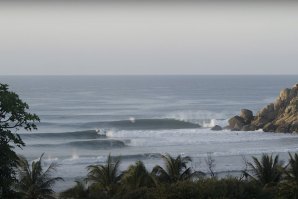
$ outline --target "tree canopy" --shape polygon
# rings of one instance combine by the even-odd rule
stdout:
[[[13,150],[16,147],[21,147],[25,145],[17,131],[21,129],[28,131],[32,130],[37,129],[35,122],[39,122],[39,118],[36,114],[28,113],[29,108],[28,104],[22,101],[17,94],[9,90],[8,85],[0,83],[0,153],[0,198],[12,198],[13,191],[11,189],[11,184],[16,181],[15,174],[15,170],[17,163],[18,158],[16,154]]]

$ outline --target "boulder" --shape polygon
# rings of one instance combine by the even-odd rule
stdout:
[[[253,118],[253,112],[251,110],[245,109],[241,109],[240,113],[240,117],[244,119],[245,123],[249,123],[253,120],[254,116]]]
[[[241,129],[241,131],[254,131],[258,128],[256,126],[252,124],[247,124],[249,125],[244,125]]]
[[[210,129],[214,131],[220,131],[224,129],[220,126],[218,125],[217,125],[216,125]]]
[[[275,132],[284,133],[290,132],[290,128],[291,128],[289,124],[281,124],[283,125],[279,125],[276,129]]]
[[[247,109],[241,109],[240,116],[236,116],[232,117],[229,121],[229,128],[232,130],[238,130],[249,131],[258,129],[262,129],[266,132],[287,132],[291,133],[294,132],[298,132],[298,84],[296,84],[290,89],[283,89],[280,93],[275,102],[268,105],[264,108],[257,112],[256,116],[254,117],[251,111]]]
[[[283,101],[288,100],[291,90],[292,89],[290,89],[286,88],[288,89],[283,89],[280,93],[279,97],[281,101]]]
[[[268,123],[263,127],[263,131],[266,132],[275,132],[276,128],[276,126],[271,122],[269,123]]]
[[[292,123],[291,127],[291,131],[297,133],[298,133],[298,119],[297,121]]]
[[[243,118],[239,116],[235,116],[233,117],[228,121],[230,129],[238,129],[240,130],[245,124],[245,122]]]
[[[262,119],[266,122],[272,121],[276,116],[276,112],[274,106],[274,104],[272,103],[268,105],[267,106],[257,113],[257,117],[262,118],[264,118]]]

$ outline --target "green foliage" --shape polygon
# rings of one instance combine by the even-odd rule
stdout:
[[[154,176],[149,173],[145,167],[144,163],[142,161],[138,161],[133,165],[129,166],[129,168],[124,172],[122,177],[121,182],[125,190],[132,190],[137,189],[143,187],[151,187],[156,186],[156,182]]]
[[[87,167],[88,171],[88,174],[86,179],[92,186],[97,187],[102,190],[109,195],[113,195],[113,194],[118,187],[117,185],[119,184],[121,179],[122,175],[119,170],[120,159],[113,160],[110,154],[108,157],[105,165],[91,165]]]
[[[19,135],[15,132],[22,128],[23,129],[29,131],[36,129],[35,122],[40,121],[37,115],[27,112],[29,107],[26,103],[21,100],[17,94],[8,90],[8,85],[4,84],[0,84],[0,153],[1,151],[0,160],[0,198],[13,198],[14,192],[12,189],[12,184],[16,182],[15,171],[17,164],[18,157],[13,150],[15,146],[20,147],[25,145]]]
[[[38,161],[33,161],[30,167],[28,162],[24,157],[20,157],[18,163],[18,173],[19,181],[16,185],[16,190],[21,194],[23,199],[41,199],[39,198],[48,199],[54,199],[53,195],[54,191],[53,192],[52,186],[58,181],[63,179],[59,177],[52,178],[52,173],[56,170],[57,164],[51,163],[47,169],[43,171],[42,164],[42,160],[43,154]]]
[[[92,182],[89,187],[79,183],[74,187],[62,193],[60,197],[64,199],[77,199],[81,198],[92,199],[298,199],[297,191],[298,189],[297,182],[298,154],[293,155],[295,156],[290,155],[289,165],[286,169],[282,168],[282,163],[278,160],[278,156],[275,157],[264,155],[259,159],[253,157],[253,162],[247,164],[252,168],[251,173],[246,174],[250,177],[245,180],[241,178],[232,177],[218,178],[213,177],[209,178],[197,178],[190,180],[194,172],[187,173],[187,178],[185,171],[190,168],[186,165],[192,160],[188,157],[184,158],[180,156],[174,158],[168,155],[162,157],[166,164],[165,169],[157,165],[154,169],[163,169],[161,175],[156,175],[159,173],[153,172],[159,180],[158,183],[154,184],[154,179],[144,166],[143,162],[139,161],[132,165],[121,175],[118,170],[119,160],[114,163],[110,155],[106,164],[87,167],[95,172],[87,175],[92,174]],[[103,189],[104,185],[108,187],[112,185],[113,189]],[[119,176],[114,174],[119,172]]]
[[[96,187],[97,186],[92,186],[88,187],[86,183],[82,181],[75,181],[76,183],[77,184],[73,187],[61,193],[60,194],[59,198],[64,199],[95,199],[99,198],[103,199],[107,199],[109,198],[106,193],[102,191],[103,190]]]
[[[15,197],[15,193],[12,188],[13,183],[17,182],[15,175],[15,169],[17,165],[16,162],[18,158],[17,156],[10,145],[4,143],[0,143],[0,192],[0,198],[13,198]]]
[[[286,196],[286,198],[293,199],[298,199],[298,154],[294,154],[294,156],[293,156],[289,153],[290,158],[289,160],[289,164],[288,164],[286,169],[285,170],[285,178],[283,182],[279,185],[279,190],[281,195]]]
[[[191,168],[186,165],[192,161],[190,157],[186,156],[187,157],[183,157],[180,155],[175,158],[174,158],[168,154],[165,155],[162,155],[162,159],[164,160],[165,164],[165,168],[162,167],[158,165],[153,168],[152,172],[157,178],[160,182],[166,182],[170,183],[192,179],[194,177],[199,176],[199,174],[204,174],[201,172],[193,172]]]
[[[126,192],[121,192],[114,196],[113,199],[153,199],[158,198],[156,192],[157,192],[157,188],[140,187],[135,189],[124,191]]]
[[[80,198],[84,198],[84,197],[88,198],[89,193],[89,189],[88,188],[84,183],[84,182],[79,181],[75,181],[76,185],[73,187],[65,191],[60,194],[60,198],[63,199],[73,198],[77,199]]]
[[[279,159],[278,155],[273,158],[271,154],[271,156],[264,154],[263,154],[261,158],[261,160],[259,160],[255,157],[253,157],[253,163],[247,163],[251,170],[251,173],[245,172],[245,174],[249,176],[252,179],[259,183],[264,187],[268,187],[273,186],[277,184],[281,181],[282,177],[283,170],[282,163]]]
[[[289,153],[290,158],[289,161],[289,165],[286,167],[288,167],[285,172],[286,176],[286,180],[288,180],[290,182],[298,184],[298,154],[294,154],[294,156],[293,156]]]
[[[211,178],[209,179],[201,179],[195,182],[189,181],[181,181],[174,183],[163,183],[156,187],[152,188],[148,188],[144,187],[122,193],[120,197],[113,197],[113,199],[254,199],[272,199],[272,196],[267,193],[260,187],[253,182],[246,181],[242,181],[236,178],[219,179]]]
[[[1,142],[5,142],[8,143],[12,141],[14,144],[20,147],[25,145],[18,134],[12,132],[12,130],[18,130],[23,127],[25,130],[32,130],[37,128],[35,122],[40,121],[37,115],[26,112],[29,108],[28,104],[22,101],[17,94],[8,90],[8,85],[0,84],[0,128],[1,134],[0,136]]]

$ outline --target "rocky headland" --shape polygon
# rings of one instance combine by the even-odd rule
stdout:
[[[230,118],[228,122],[230,124],[226,128],[230,129],[234,131],[252,131],[256,130],[261,129],[266,132],[276,132],[291,133],[295,132],[298,133],[298,83],[290,89],[288,88],[281,91],[275,102],[268,105],[264,108],[257,112],[255,116],[254,116],[252,111],[247,109],[242,109],[239,115]]]

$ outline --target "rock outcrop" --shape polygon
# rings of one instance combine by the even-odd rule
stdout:
[[[275,102],[268,105],[257,113],[254,117],[252,111],[246,109],[242,109],[239,116],[235,116],[230,119],[228,128],[232,130],[253,131],[253,130],[262,129],[266,132],[281,132],[290,133],[294,132],[298,133],[298,83],[291,89],[285,89],[281,91],[278,97]]]
[[[210,129],[214,131],[219,131],[223,130],[221,126],[217,125],[216,125]]]

